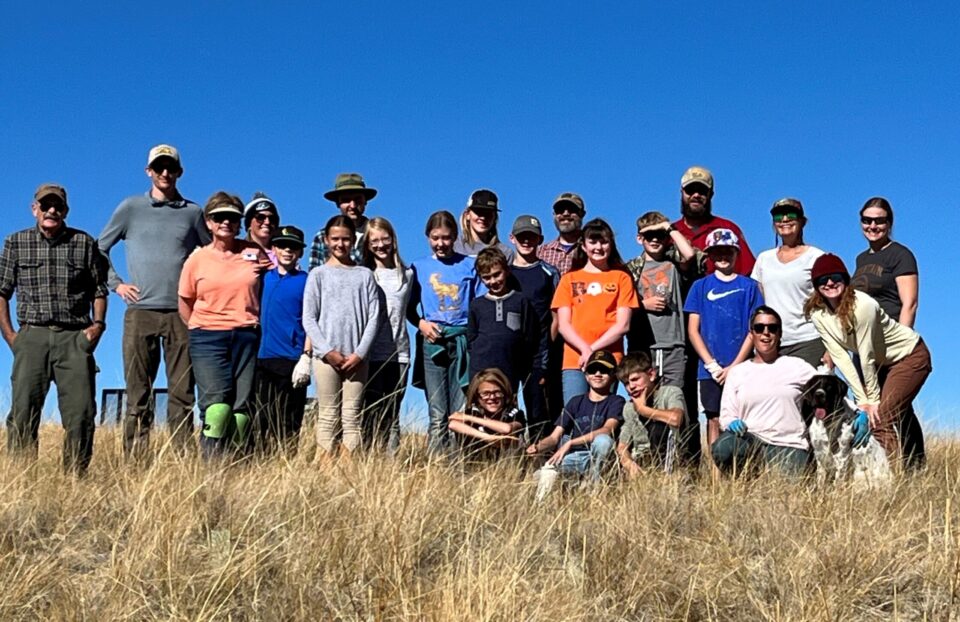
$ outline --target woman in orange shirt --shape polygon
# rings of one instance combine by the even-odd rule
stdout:
[[[605,221],[597,218],[584,225],[581,246],[572,271],[564,275],[559,282],[551,307],[557,313],[560,333],[565,340],[561,379],[564,404],[574,397],[586,393],[589,388],[582,371],[593,351],[608,350],[619,361],[623,355],[623,338],[628,330],[633,310],[640,305],[630,276],[625,270],[616,245],[613,231]]]

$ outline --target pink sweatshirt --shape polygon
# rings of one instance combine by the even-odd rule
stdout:
[[[781,355],[777,360],[770,364],[747,361],[732,368],[727,377],[723,391],[720,414],[720,426],[725,430],[734,419],[742,419],[748,431],[764,442],[772,445],[809,449],[806,433],[799,406],[803,388],[816,372],[814,368],[799,358]]]

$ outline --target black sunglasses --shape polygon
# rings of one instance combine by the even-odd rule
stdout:
[[[67,208],[66,204],[62,201],[58,199],[51,200],[40,200],[40,207],[43,212],[48,212],[51,208],[60,213],[65,212]]]
[[[652,231],[647,231],[640,234],[644,240],[649,241],[662,241],[669,237],[669,235],[666,231],[660,230],[656,230]]]
[[[845,274],[841,273],[832,273],[817,277],[814,281],[814,286],[821,287],[826,285],[831,281],[835,283],[845,283],[847,278]]]
[[[230,212],[218,212],[220,213],[215,213],[210,216],[210,219],[216,223],[228,222],[236,224],[240,222],[241,218],[239,214],[234,213]]]
[[[272,223],[279,223],[279,218],[275,214],[269,213],[265,213],[261,212],[256,214],[253,218],[259,223],[263,223],[269,218]]]
[[[889,221],[889,217],[877,217],[861,216],[860,219],[861,224],[865,225],[869,225],[873,224],[878,225],[886,225]]]
[[[703,196],[707,196],[711,190],[706,185],[693,183],[683,187],[683,192],[689,196],[694,196],[695,194],[699,194]]]
[[[158,160],[151,164],[150,168],[154,173],[159,174],[165,171],[175,174],[179,173],[181,171],[181,167],[174,161],[170,161]]]
[[[597,373],[602,373],[606,375],[613,375],[613,370],[603,365],[591,365],[586,368],[585,371],[587,375],[593,375]]]
[[[576,215],[581,215],[581,210],[574,205],[570,203],[561,203],[554,207],[553,210],[555,215],[559,215],[564,213],[568,213]]]
[[[781,330],[781,325],[777,323],[763,323],[757,322],[752,325],[752,329],[755,334],[761,334],[765,332],[768,332],[772,334],[779,334]]]

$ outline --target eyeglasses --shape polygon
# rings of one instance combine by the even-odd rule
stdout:
[[[269,213],[265,213],[261,212],[256,214],[254,218],[258,223],[262,223],[268,220],[275,224],[279,222],[279,218],[275,214]]]
[[[752,329],[755,334],[763,334],[764,332],[768,332],[775,335],[780,333],[781,329],[781,325],[777,323],[758,323],[760,322],[752,324]]]
[[[660,230],[656,230],[652,231],[648,231],[640,233],[641,237],[646,241],[662,241],[666,239],[669,235],[666,231]]]
[[[213,222],[217,223],[228,222],[232,224],[238,224],[241,219],[240,215],[232,212],[219,212],[211,215],[210,218]]]
[[[832,281],[834,283],[845,283],[847,278],[845,274],[841,273],[830,273],[832,274],[823,275],[814,279],[814,285],[818,287],[823,287]]]
[[[482,399],[487,399],[502,398],[504,394],[502,390],[488,390],[484,391],[479,391],[478,395]]]
[[[792,212],[788,212],[784,213],[776,213],[772,215],[773,222],[778,223],[786,221],[795,221],[799,219],[799,214]]]
[[[702,184],[693,183],[695,184],[689,184],[682,189],[684,193],[689,196],[693,196],[697,194],[704,196],[707,196],[711,190],[706,186]]]
[[[886,225],[890,222],[888,217],[877,217],[861,216],[860,219],[861,224],[866,225]]]

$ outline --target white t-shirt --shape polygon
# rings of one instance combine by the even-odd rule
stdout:
[[[805,385],[816,374],[816,370],[802,359],[789,356],[781,356],[771,364],[747,361],[733,367],[727,376],[721,400],[720,425],[725,430],[734,419],[742,419],[748,431],[767,444],[804,449],[809,449],[799,405]]]
[[[811,246],[800,256],[788,263],[782,263],[777,256],[777,249],[772,249],[762,252],[757,258],[751,277],[760,283],[762,287],[765,303],[779,313],[783,321],[781,345],[785,346],[818,339],[819,335],[812,323],[804,318],[803,313],[804,302],[814,290],[810,277],[812,265],[824,252],[819,249]]]

